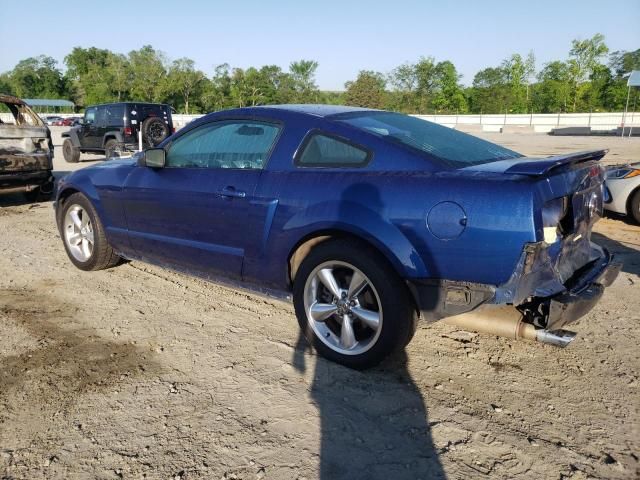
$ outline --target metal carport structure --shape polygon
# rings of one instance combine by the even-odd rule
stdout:
[[[49,112],[49,108],[53,107],[53,112],[56,113],[56,108],[61,109],[61,108],[70,109],[73,114],[75,104],[69,100],[59,99],[23,99],[25,103],[26,103],[35,110],[42,113],[42,107],[46,108],[46,112]]]

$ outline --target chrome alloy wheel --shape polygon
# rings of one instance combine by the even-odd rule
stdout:
[[[90,259],[94,248],[94,235],[93,226],[88,213],[84,208],[79,205],[75,204],[68,209],[64,220],[64,236],[67,247],[75,259],[81,262],[85,262]]]
[[[383,315],[379,295],[371,282],[360,270],[346,262],[336,261],[328,261],[317,266],[308,277],[305,285],[304,296],[305,311],[308,323],[320,340],[333,350],[344,355],[357,355],[366,352],[377,342],[382,329]]]

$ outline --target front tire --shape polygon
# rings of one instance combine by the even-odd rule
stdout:
[[[400,350],[408,343],[416,329],[417,317],[406,287],[393,269],[380,254],[365,244],[351,239],[342,239],[324,242],[315,247],[299,266],[294,282],[293,293],[296,316],[306,338],[321,355],[333,361],[354,369],[365,369],[375,366],[392,353]]]
[[[75,193],[68,197],[63,204],[59,219],[59,226],[62,239],[67,253],[72,263],[81,270],[92,271],[104,269],[112,267],[119,263],[120,259],[115,253],[107,241],[103,226],[91,202],[82,193]]]
[[[77,163],[80,158],[80,150],[74,146],[70,138],[66,138],[63,143],[63,155],[66,162],[71,163]]]

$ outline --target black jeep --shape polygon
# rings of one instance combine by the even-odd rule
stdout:
[[[142,134],[143,147],[152,147],[158,144],[174,131],[172,119],[172,108],[166,104],[143,103],[137,102],[124,102],[91,106],[87,107],[81,124],[62,134],[64,159],[68,162],[74,163],[79,161],[81,153],[104,153],[107,159],[125,152],[139,149],[139,133]]]

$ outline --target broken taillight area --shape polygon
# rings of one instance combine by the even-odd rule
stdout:
[[[554,199],[546,203],[542,210],[542,217],[544,241],[548,244],[552,244],[562,239],[563,236],[571,233],[573,225],[570,198],[566,196],[560,198]]]

